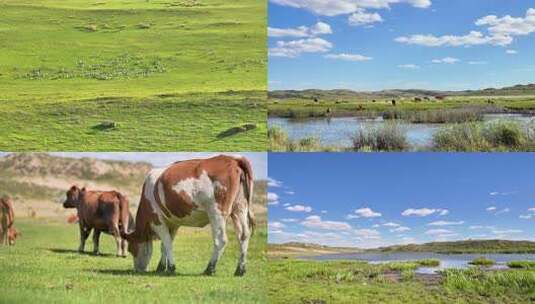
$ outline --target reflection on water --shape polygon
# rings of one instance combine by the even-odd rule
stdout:
[[[350,147],[352,144],[351,137],[355,132],[361,128],[365,130],[371,128],[380,126],[386,122],[380,116],[374,119],[359,117],[341,117],[325,118],[303,119],[298,120],[285,118],[270,117],[268,123],[270,127],[277,126],[287,131],[290,140],[298,140],[308,137],[315,137],[319,139],[321,144],[325,146],[341,147]],[[400,127],[406,134],[408,143],[415,149],[420,149],[431,145],[433,136],[441,127],[447,126],[447,124],[416,124],[401,122]],[[533,117],[527,116],[520,114],[485,114],[484,120],[489,121],[501,119],[508,119],[523,122],[529,122]]]
[[[402,252],[398,253],[360,253],[324,255],[304,258],[323,261],[332,260],[355,260],[366,261],[372,264],[395,262],[403,262],[430,259],[435,259],[440,260],[440,266],[436,267],[421,267],[416,270],[417,273],[434,273],[441,270],[449,268],[467,268],[472,266],[468,263],[478,257],[484,256],[489,259],[496,261],[496,265],[489,267],[491,269],[504,269],[508,268],[506,264],[511,261],[526,260],[531,261],[535,261],[535,254],[444,254],[420,252]]]

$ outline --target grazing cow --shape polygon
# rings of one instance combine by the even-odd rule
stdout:
[[[393,106],[396,106],[396,100],[394,99],[392,99],[391,102]]]
[[[17,230],[13,227],[14,221],[14,210],[12,200],[10,197],[6,196],[7,197],[0,198],[0,245],[15,245],[15,240],[18,234]]]
[[[416,102],[421,102],[422,100],[423,99],[419,97],[415,97],[414,100]]]
[[[203,274],[208,275],[215,274],[216,266],[227,244],[226,223],[228,216],[232,219],[240,246],[239,262],[234,275],[241,276],[245,274],[246,258],[250,236],[254,229],[254,216],[251,207],[253,191],[253,175],[250,163],[246,158],[221,155],[207,159],[196,159],[176,162],[165,168],[152,170],[146,178],[144,183],[140,202],[136,217],[136,229],[127,236],[129,252],[133,255],[135,271],[146,271],[152,255],[152,241],[157,238],[161,240],[161,257],[156,271],[175,272],[176,267],[173,256],[172,245],[177,229],[181,226],[202,227],[211,224],[213,244],[213,254]]]
[[[63,204],[63,208],[76,208],[78,212],[80,235],[80,241],[79,252],[84,252],[85,243],[90,233],[94,228],[93,237],[93,254],[99,254],[99,238],[101,232],[107,233],[113,235],[115,239],[117,247],[116,255],[126,257],[126,240],[121,236],[127,232],[129,228],[134,226],[133,219],[128,210],[128,200],[120,193],[116,191],[89,191],[85,187],[81,189],[74,185],[67,191],[65,202]]]

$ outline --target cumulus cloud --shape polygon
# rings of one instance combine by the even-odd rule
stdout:
[[[350,54],[343,53],[339,54],[328,54],[324,56],[325,58],[332,59],[347,61],[357,62],[360,61],[368,61],[374,59],[371,57],[369,57],[357,54]]]
[[[366,239],[375,239],[380,238],[380,232],[374,229],[356,229],[352,232],[357,236]]]
[[[357,26],[370,25],[374,23],[383,22],[383,20],[381,16],[377,13],[369,13],[364,10],[360,9],[355,12],[348,17],[348,21],[349,25],[353,26]]]
[[[412,230],[409,227],[401,226],[390,230],[390,232],[395,233],[400,233]]]
[[[415,64],[402,64],[397,66],[399,67],[397,68],[408,69],[418,69],[421,67]]]
[[[271,221],[268,223],[268,227],[269,233],[282,233],[282,229],[286,227],[285,226],[283,223],[275,221]]]
[[[431,6],[431,0],[269,0],[273,3],[278,5],[304,9],[319,15],[334,16],[344,14],[350,14],[366,8],[381,9],[389,8],[391,4],[402,3],[406,3],[418,8],[427,8]]]
[[[484,61],[468,61],[468,64],[471,65],[485,65],[489,63],[485,61]]]
[[[301,224],[306,227],[311,228],[327,230],[349,230],[352,228],[351,227],[348,223],[336,221],[326,221],[322,220],[320,216],[314,215],[306,218]]]
[[[445,229],[430,229],[425,232],[426,235],[439,235],[452,234],[453,232],[449,230]]]
[[[310,27],[306,26],[300,26],[296,28],[280,28],[268,27],[268,37],[296,37],[301,38],[308,37],[312,37],[320,35],[331,34],[332,30],[329,24],[322,22],[317,22],[316,24]]]
[[[362,208],[354,210],[355,211],[351,214],[347,215],[348,220],[349,219],[360,218],[368,218],[381,217],[382,215],[381,213],[373,211],[371,208],[365,207],[367,208]]]
[[[531,8],[526,11],[525,17],[512,17],[508,15],[502,17],[498,17],[494,15],[485,16],[475,21],[475,25],[486,28],[487,34],[484,34],[480,31],[471,31],[465,35],[449,35],[437,36],[429,34],[418,34],[407,36],[402,36],[395,39],[398,43],[413,44],[431,47],[446,46],[463,46],[486,45],[506,46],[511,44],[514,40],[514,36],[524,36],[535,32],[535,9]]]
[[[293,218],[284,218],[280,220],[283,222],[289,223],[293,222],[297,222],[297,219]]]
[[[486,211],[491,212],[496,210],[497,208],[495,206],[491,206],[487,208],[486,207]]]
[[[396,223],[390,222],[383,224],[383,226],[390,227],[400,227],[401,225]]]
[[[277,188],[282,187],[282,182],[270,177],[268,177],[268,186],[271,187]]]
[[[456,58],[450,57],[447,57],[439,59],[434,59],[433,58],[432,63],[441,64],[452,64],[456,63],[460,61],[461,60]]]
[[[301,205],[297,204],[295,205],[291,205],[287,207],[286,206],[286,210],[294,212],[304,212],[308,213],[312,211],[312,208],[309,206]]]
[[[511,49],[509,49],[505,51],[507,53],[505,54],[513,55],[518,54],[518,51]]]
[[[293,58],[297,57],[303,53],[324,53],[329,51],[333,46],[330,42],[320,38],[308,38],[306,39],[295,40],[289,41],[277,41],[275,47],[269,49],[269,56],[278,57],[284,57]]]
[[[526,211],[529,213],[521,215],[518,217],[521,219],[535,219],[535,208],[530,208]]]
[[[424,208],[416,209],[410,208],[405,210],[404,210],[401,215],[404,216],[414,216],[423,217],[428,216],[434,214],[441,216],[447,215],[450,212],[446,209],[436,209]]]
[[[278,205],[279,203],[279,196],[275,193],[271,192],[268,192],[267,197],[268,206],[269,205]]]
[[[456,225],[460,225],[464,224],[464,221],[458,221],[454,222],[450,221],[437,221],[426,224],[429,226],[447,226]]]

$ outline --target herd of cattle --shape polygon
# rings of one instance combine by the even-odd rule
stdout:
[[[254,229],[255,223],[252,207],[254,177],[250,163],[245,157],[221,155],[207,159],[196,159],[176,162],[165,168],[153,169],[145,179],[135,220],[129,211],[129,203],[126,197],[118,191],[93,191],[73,185],[67,192],[63,207],[77,209],[80,234],[79,252],[84,252],[86,240],[93,230],[93,253],[99,254],[99,237],[102,232],[112,235],[115,239],[117,247],[116,255],[126,257],[126,249],[133,255],[135,271],[146,271],[152,255],[153,241],[157,239],[161,240],[161,255],[157,271],[174,273],[176,269],[173,254],[173,240],[179,226],[202,227],[211,224],[213,244],[213,252],[204,274],[213,275],[227,243],[226,224],[228,217],[232,219],[240,248],[240,255],[235,275],[240,276],[245,274],[249,239]],[[17,233],[13,225],[14,218],[13,205],[10,199],[4,199],[0,201],[2,241],[13,246]]]

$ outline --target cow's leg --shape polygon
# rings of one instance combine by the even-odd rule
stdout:
[[[173,238],[171,235],[170,230],[167,226],[163,224],[157,225],[152,224],[151,226],[153,231],[157,234],[160,239],[162,243],[162,250],[165,254],[166,268],[167,272],[171,273],[175,273],[176,268],[173,256],[172,248]],[[158,268],[161,269],[160,264]]]
[[[80,224],[80,243],[78,251],[81,253],[84,252],[85,247],[85,243],[91,232],[91,228],[83,226],[84,225]]]
[[[122,246],[122,237],[121,237],[119,228],[117,224],[116,224],[112,226],[112,234],[115,240],[116,244],[116,256],[118,257],[123,255]]]
[[[95,228],[93,232],[93,254],[95,255],[99,255],[99,241],[101,232],[100,230]]]
[[[161,258],[159,262],[158,266],[156,270],[158,272],[162,272],[166,271],[167,267],[167,257],[165,247],[163,242],[161,242]],[[172,242],[173,241],[174,241],[178,227],[176,228],[172,228],[169,230]]]
[[[212,230],[213,246],[213,253],[211,259],[208,264],[204,272],[205,275],[214,275],[216,270],[216,266],[219,259],[223,253],[225,247],[227,243],[226,227],[225,218],[218,209],[209,212],[209,217]]]
[[[240,247],[240,256],[238,265],[235,272],[235,276],[243,276],[246,271],[246,265],[248,246],[251,233],[249,223],[247,206],[246,208],[237,210],[231,215],[234,225],[236,234]]]

